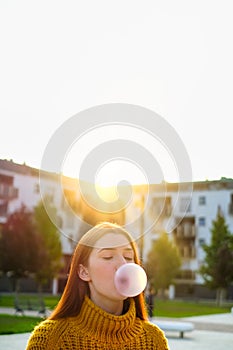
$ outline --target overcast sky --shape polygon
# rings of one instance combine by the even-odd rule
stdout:
[[[233,46],[232,42],[233,28],[233,2],[229,0],[207,0],[115,1],[50,1],[0,0],[0,114],[1,118],[0,159],[10,159],[39,168],[47,144],[54,133],[63,123],[78,112],[96,105],[121,102],[138,105],[151,109],[165,119],[176,131],[183,141],[191,161],[193,172],[193,180],[219,179],[223,177],[233,177],[232,145],[233,89]]]

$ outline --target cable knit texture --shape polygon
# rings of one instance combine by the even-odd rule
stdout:
[[[117,316],[107,313],[97,306],[86,296],[80,314],[76,317],[72,317],[55,320],[46,320],[36,327],[29,340],[26,350],[63,350],[80,349],[85,350],[89,349],[118,350],[122,349],[127,350],[168,350],[169,348],[163,332],[156,326],[146,321],[143,321],[136,317],[135,303],[133,299],[130,300],[129,310],[123,315]]]

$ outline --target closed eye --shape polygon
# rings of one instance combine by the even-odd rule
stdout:
[[[134,260],[133,257],[129,257],[127,256],[123,258],[128,261],[133,261]]]

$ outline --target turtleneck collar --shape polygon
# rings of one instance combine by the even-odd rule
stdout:
[[[138,335],[142,331],[142,327],[141,320],[136,317],[136,312],[134,300],[130,298],[129,309],[125,314],[118,316],[108,313],[97,306],[86,296],[80,312],[78,318],[78,322],[82,330],[91,336],[102,341],[115,343],[124,342],[128,341]]]

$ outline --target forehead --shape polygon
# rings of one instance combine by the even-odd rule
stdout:
[[[102,249],[105,248],[114,248],[126,246],[131,246],[129,241],[127,237],[122,234],[117,234],[110,231],[100,238],[98,239],[94,245],[94,248]]]

